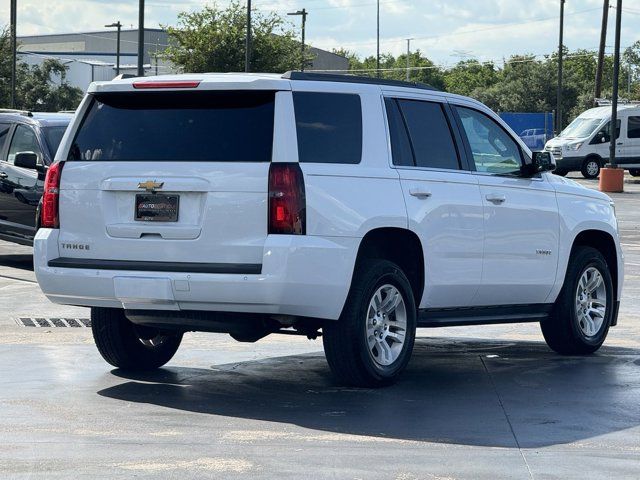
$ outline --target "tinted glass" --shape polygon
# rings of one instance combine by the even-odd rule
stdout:
[[[0,123],[0,155],[2,154],[4,146],[5,145],[7,141],[8,135],[11,125],[9,124]],[[0,157],[0,161],[4,158]]]
[[[476,171],[497,174],[510,174],[519,173],[522,159],[519,146],[501,126],[483,113],[462,107],[456,107],[461,119],[463,127],[471,149]]]
[[[49,127],[44,127],[42,128],[51,156],[55,156],[55,154],[60,144],[62,138],[66,130],[67,126],[53,126]]]
[[[630,116],[628,120],[628,138],[640,138],[640,116]],[[1,145],[1,140],[0,143]]]
[[[271,160],[274,114],[274,92],[172,92],[112,93],[95,96],[72,145],[68,160],[157,161],[257,162],[267,162]]]
[[[12,164],[14,163],[15,155],[21,152],[32,152],[41,155],[41,151],[33,128],[23,125],[18,125],[12,138],[8,154],[8,162]]]
[[[409,100],[397,100],[408,129],[415,160],[416,166],[421,167],[448,169],[459,169],[459,161],[453,138],[445,115],[442,106],[437,103]]]
[[[352,94],[297,92],[293,94],[296,121],[299,158],[299,162],[320,163],[335,163],[356,164],[360,162],[362,153],[362,114],[360,96]]]
[[[414,166],[414,161],[411,146],[405,124],[398,106],[395,99],[386,98],[385,101],[390,135],[392,154],[392,160],[394,165],[403,166]]]

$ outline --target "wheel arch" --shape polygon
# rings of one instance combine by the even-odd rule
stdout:
[[[587,229],[579,232],[574,238],[569,259],[577,246],[588,246],[596,249],[602,254],[610,270],[614,287],[615,296],[618,300],[618,293],[619,274],[618,263],[618,253],[615,239],[610,233],[603,230],[593,229]]]
[[[408,229],[395,227],[382,227],[369,230],[361,240],[356,257],[355,268],[356,270],[360,263],[366,259],[381,258],[391,261],[400,266],[411,284],[417,308],[420,303],[424,291],[425,267],[424,255],[421,241],[416,233]]]

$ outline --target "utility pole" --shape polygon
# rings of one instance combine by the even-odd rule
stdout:
[[[247,10],[246,33],[245,56],[245,72],[250,72],[251,48],[251,14],[251,0],[247,0]]]
[[[144,76],[144,14],[145,4],[144,0],[139,0],[139,13],[138,36],[138,63],[137,74],[140,78]]]
[[[11,74],[11,108],[15,109],[17,104],[16,93],[16,75],[17,71],[16,67],[17,59],[17,40],[16,36],[17,14],[17,0],[11,0],[10,7],[10,26],[11,48],[12,53]]]
[[[622,0],[617,0],[616,15],[615,46],[614,44],[614,66],[613,79],[612,102],[612,110],[610,128],[610,159],[609,163],[611,168],[617,168],[616,159],[617,127],[617,113],[618,97],[620,61],[620,46],[621,24]]]
[[[562,130],[562,104],[563,70],[563,39],[564,17],[564,8],[565,0],[560,0],[560,22],[559,35],[558,58],[558,69],[557,92],[556,122],[556,129],[559,134]]]
[[[380,0],[377,0],[377,43],[376,66],[376,71],[377,77],[380,77]]]
[[[601,96],[602,82],[604,59],[608,20],[609,0],[604,0],[603,6],[601,31],[596,74],[594,98],[600,98]]]
[[[406,81],[409,82],[410,80],[410,43],[412,39],[408,37],[407,42],[407,62]]]
[[[120,47],[121,29],[122,25],[120,21],[104,26],[108,28],[113,27],[117,28],[117,38],[116,43],[117,41],[116,50],[116,76],[120,75]]]
[[[301,48],[301,71],[304,72],[305,66],[305,40],[306,18],[308,13],[305,8],[302,9],[295,12],[291,12],[286,15],[293,16],[302,16],[302,30],[301,37],[302,35]]]

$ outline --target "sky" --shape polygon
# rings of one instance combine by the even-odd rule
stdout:
[[[467,58],[499,63],[513,54],[545,54],[557,50],[560,0],[379,0],[381,13],[381,51],[397,55],[407,50],[406,38],[412,38],[411,50],[418,48],[437,64],[446,67]],[[376,55],[376,0],[253,0],[254,8],[264,12],[275,11],[283,15],[304,7],[308,10],[307,39],[313,46],[326,49],[344,47],[362,56]],[[138,0],[18,0],[18,35],[96,31],[106,24],[119,20],[128,28],[137,26]],[[572,50],[579,48],[598,49],[603,0],[567,0],[565,6],[565,45]],[[146,0],[146,26],[176,25],[178,12],[198,9],[210,2],[206,0]],[[640,0],[623,0],[621,45],[623,49],[640,39]],[[613,53],[615,18],[615,9],[610,7],[607,52]],[[9,0],[0,0],[0,25],[9,24]],[[297,30],[300,25],[300,17],[289,17]],[[217,5],[224,6],[230,0],[220,0]]]

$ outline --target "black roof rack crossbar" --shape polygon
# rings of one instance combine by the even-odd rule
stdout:
[[[317,81],[354,83],[380,85],[401,87],[437,91],[437,89],[427,84],[415,82],[409,82],[403,81],[360,76],[345,74],[341,74],[312,72],[288,71],[282,75],[282,79],[296,80]]]

